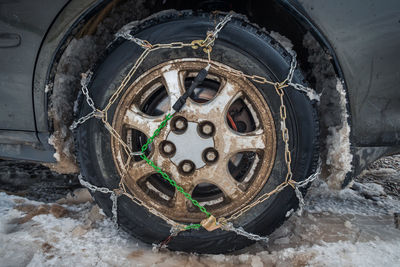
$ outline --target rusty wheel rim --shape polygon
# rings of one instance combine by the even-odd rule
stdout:
[[[217,217],[226,216],[233,213],[251,201],[260,191],[268,179],[274,164],[276,149],[276,139],[274,122],[269,106],[257,88],[248,80],[234,76],[227,72],[211,68],[207,79],[219,84],[214,96],[202,103],[189,98],[184,108],[177,114],[187,120],[188,126],[184,133],[176,131],[175,125],[168,124],[156,139],[150,149],[149,158],[197,200],[211,213]],[[123,139],[134,150],[141,150],[137,143],[145,143],[144,136],[150,137],[162,121],[165,115],[160,113],[152,114],[145,111],[146,104],[163,90],[165,96],[158,106],[162,112],[171,112],[173,104],[184,91],[185,83],[207,64],[206,60],[186,58],[166,62],[147,71],[132,83],[121,98],[113,117],[113,126]],[[174,220],[182,222],[198,222],[206,217],[181,194],[164,184],[161,177],[156,177],[156,171],[144,161],[137,157],[126,166],[127,157],[117,139],[112,138],[111,142],[113,158],[120,176],[125,175],[124,184],[136,198]],[[254,126],[251,131],[239,132],[228,114],[233,106],[239,102],[246,104],[247,113],[251,114]],[[254,158],[240,179],[232,172],[233,160]],[[166,155],[162,143],[165,139],[174,143],[174,156]],[[215,127],[211,135],[205,136],[198,129],[199,125],[211,124]],[[182,169],[182,160],[192,161],[195,169],[186,173]],[[208,187],[213,189],[214,195],[204,196],[198,193],[199,189]],[[206,161],[204,152],[217,150],[217,160],[211,155],[206,154],[211,161]],[[223,64],[212,61],[214,66],[219,65],[227,68]],[[206,133],[213,127],[203,128]],[[141,134],[132,137],[132,132]],[[199,141],[196,139],[196,126]],[[198,155],[200,150],[204,151],[202,155]]]

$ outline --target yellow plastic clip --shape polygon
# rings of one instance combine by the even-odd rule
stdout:
[[[202,220],[200,224],[201,224],[203,228],[204,228],[208,231],[210,231],[210,232],[220,228],[221,226],[221,224],[217,223],[217,222],[216,218],[212,215],[206,219]]]

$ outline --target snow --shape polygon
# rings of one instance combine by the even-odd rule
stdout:
[[[337,76],[331,62],[331,58],[313,37],[309,32],[304,36],[303,43],[304,47],[308,49],[308,61],[312,67],[308,75],[309,80],[315,79],[315,85],[312,85],[320,95],[319,110],[320,134],[324,138],[321,143],[321,157],[323,161],[322,170],[325,179],[331,188],[340,189],[347,174],[351,171],[352,155],[350,149],[350,126],[348,123],[348,117],[346,92],[343,83]]]
[[[76,231],[80,227],[84,229],[91,206],[91,204],[84,204],[70,208],[69,217],[60,218],[56,218],[52,215],[46,214],[35,216],[31,221],[21,225],[10,223],[23,214],[12,208],[16,206],[15,199],[24,204],[36,204],[38,203],[17,197],[9,196],[4,193],[0,193],[1,212],[0,227],[0,258],[2,258],[4,263],[12,265],[18,265],[17,262],[23,262],[30,266],[54,265],[69,266],[72,264],[81,264],[85,266],[90,266],[97,262],[107,263],[108,262],[117,264],[119,256],[125,256],[138,247],[137,241],[130,239],[126,234],[118,232],[113,226],[112,222],[108,219],[96,221],[96,227],[91,228],[86,233],[82,232]],[[118,251],[114,254],[114,250]]]
[[[72,133],[68,128],[72,122],[73,118],[73,104],[76,97],[81,69],[90,65],[91,61],[91,54],[97,48],[93,38],[88,35],[80,39],[73,39],[69,44],[61,58],[57,68],[57,74],[55,75],[54,84],[52,88],[52,93],[50,98],[51,102],[51,107],[49,111],[49,116],[53,121],[55,129],[49,139],[49,143],[55,148],[56,152],[54,156],[58,163],[50,165],[54,170],[65,173],[75,173],[79,171],[74,156],[74,142]],[[79,55],[75,51],[80,51]]]
[[[280,43],[291,55],[295,55],[296,53],[293,49],[293,45],[291,41],[285,36],[284,36],[279,33],[274,31],[270,31],[270,36]]]
[[[328,183],[331,187],[336,188],[340,188],[347,173],[351,172],[353,166],[351,165],[353,157],[350,150],[350,127],[348,121],[347,104],[346,93],[343,88],[343,84],[338,78],[336,88],[338,92],[340,97],[340,110],[342,125],[338,126],[332,126],[327,130],[331,133],[327,136],[326,143],[328,150],[326,162],[330,169],[330,174],[327,178]]]
[[[22,224],[21,219],[33,212],[28,209],[55,204],[36,201],[0,192],[0,266],[178,266],[271,266],[398,266],[400,261],[400,231],[394,223],[395,214],[400,211],[400,199],[399,195],[387,190],[387,185],[394,183],[398,186],[400,156],[388,157],[393,165],[379,164],[368,170],[349,188],[339,191],[331,190],[325,181],[319,179],[312,185],[306,198],[305,212],[300,216],[293,215],[282,226],[269,236],[270,240],[269,244],[259,243],[229,255],[202,255],[174,252],[163,249],[158,251],[115,228],[111,220],[105,217],[97,205],[89,201],[87,192],[82,189],[77,190],[75,196],[69,195],[58,202],[66,211],[63,216],[57,218],[52,212],[36,215]],[[377,181],[376,173],[380,174]]]

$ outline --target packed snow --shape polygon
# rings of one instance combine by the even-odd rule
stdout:
[[[316,180],[307,194],[305,212],[300,216],[294,215],[270,236],[269,244],[257,243],[252,246],[229,255],[202,255],[173,252],[164,249],[158,250],[133,238],[121,230],[117,229],[92,200],[86,189],[79,188],[56,201],[42,202],[30,199],[40,199],[25,188],[23,192],[9,187],[0,193],[0,266],[168,266],[267,266],[271,265],[278,266],[400,266],[400,200],[399,193],[400,156],[392,156],[379,161],[357,178],[352,187],[339,191],[334,191],[322,180]],[[17,168],[11,163],[10,168],[15,168],[21,177],[29,168]],[[3,178],[9,174],[4,172],[7,162],[1,162],[0,170]],[[35,173],[40,176],[40,167]],[[52,175],[47,170],[44,176]]]

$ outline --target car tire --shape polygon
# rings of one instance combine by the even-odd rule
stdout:
[[[261,75],[275,82],[282,81],[286,78],[290,67],[291,55],[266,32],[242,18],[234,17],[219,33],[212,52],[212,59],[245,73]],[[290,135],[290,148],[292,155],[292,170],[296,181],[303,180],[315,171],[318,159],[318,124],[315,106],[304,94],[289,87],[285,92],[285,103],[288,114],[287,125]],[[118,188],[120,177],[112,154],[110,134],[100,119],[92,119],[78,127],[75,131],[77,158],[84,179],[95,185],[113,189]],[[204,39],[207,30],[211,30],[222,16],[218,16],[190,11],[173,11],[159,13],[131,28],[131,34],[139,38],[145,39],[151,43],[168,43],[178,41],[189,42],[195,39]],[[104,108],[130,68],[143,51],[138,45],[123,38],[117,38],[107,49],[101,59],[92,70],[94,74],[88,90],[97,108]],[[292,188],[288,187],[255,207],[233,222],[235,226],[243,227],[246,231],[260,235],[269,235],[285,221],[287,212],[298,207],[298,201]],[[168,247],[173,250],[201,253],[224,253],[241,249],[255,242],[229,231],[217,230],[211,232],[201,229],[182,232],[168,243]],[[134,203],[126,195],[118,198],[118,224],[135,237],[149,244],[158,243],[166,239],[170,234],[170,226],[158,217],[150,213],[143,207]],[[253,198],[270,191],[285,179],[286,169],[282,136],[280,130],[279,99],[272,85],[252,83],[268,105],[273,118],[276,141],[272,168],[263,186]],[[131,82],[158,65],[170,60],[186,58],[199,58],[206,59],[207,55],[200,49],[195,50],[189,47],[181,49],[161,49],[146,59],[132,78]],[[98,204],[108,216],[112,216],[112,204],[109,195],[96,191],[93,195]],[[88,114],[91,110],[81,93],[79,100],[78,118]],[[293,81],[305,84],[304,76],[296,69]],[[107,114],[111,124],[117,108],[113,105]],[[115,103],[123,102],[123,93]]]

